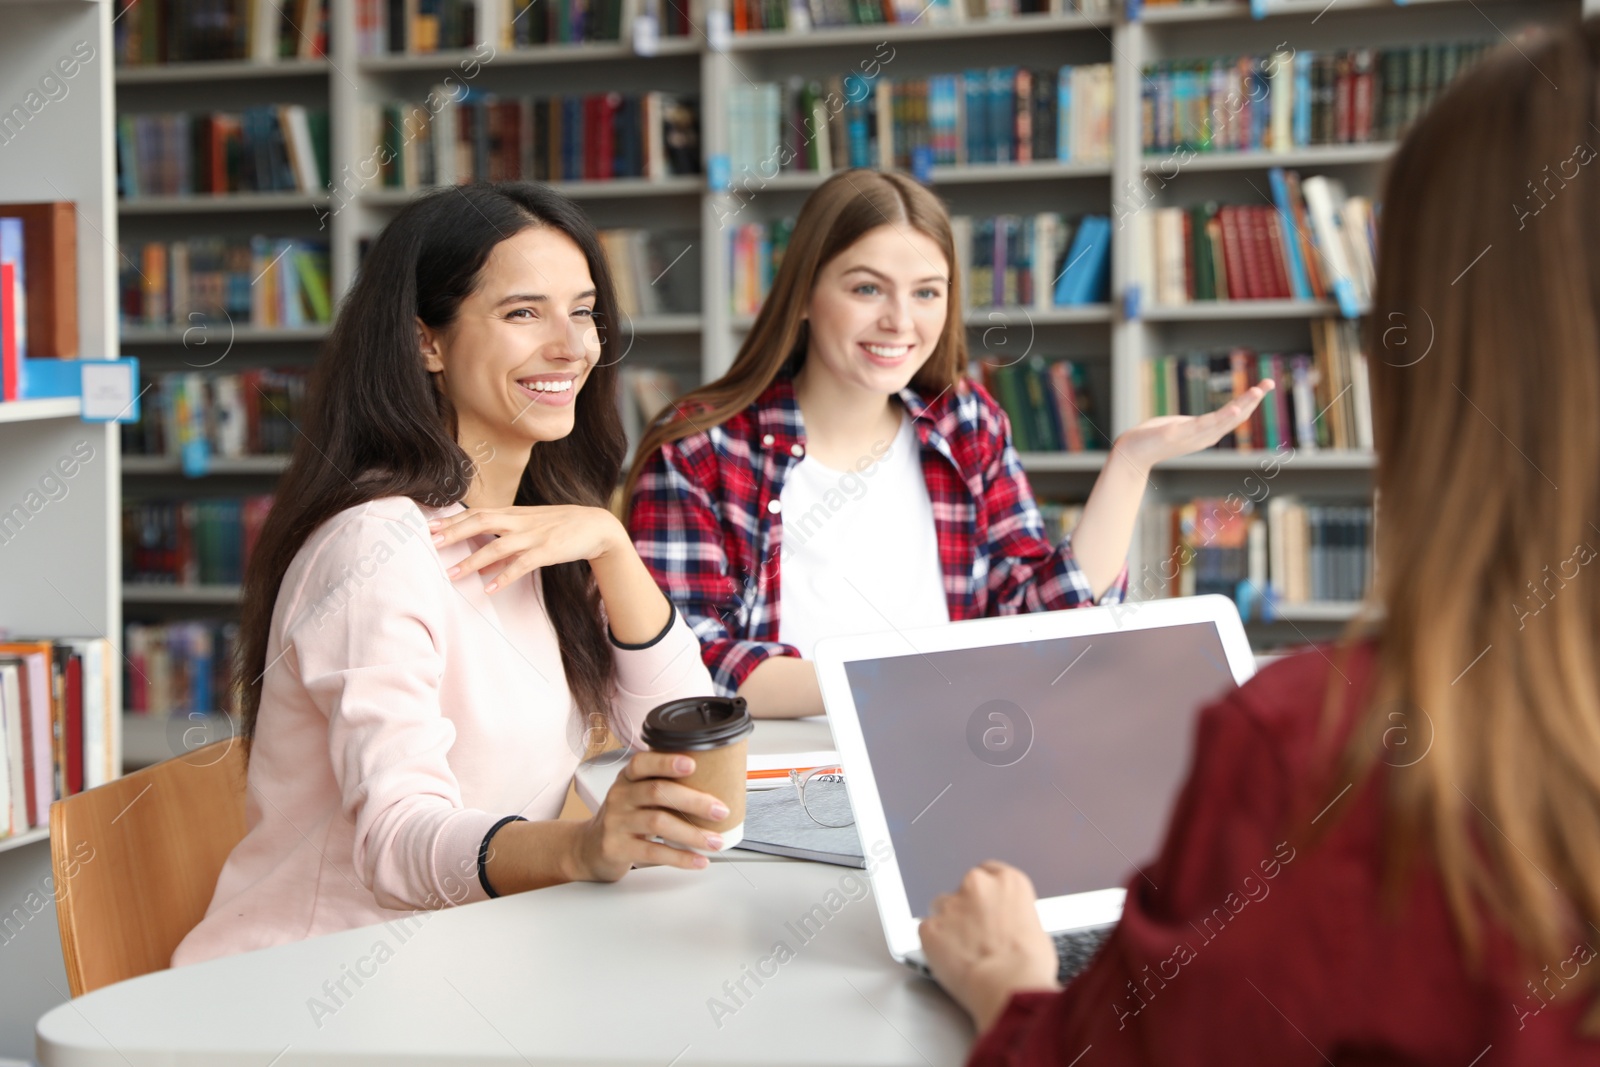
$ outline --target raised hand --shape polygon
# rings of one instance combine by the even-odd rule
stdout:
[[[1193,453],[1214,445],[1225,435],[1247,420],[1275,385],[1273,379],[1264,380],[1217,410],[1201,416],[1165,416],[1147,420],[1120,435],[1115,442],[1115,448],[1126,459],[1145,471],[1162,461]]]

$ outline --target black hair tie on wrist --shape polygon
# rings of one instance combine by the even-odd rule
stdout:
[[[477,873],[480,884],[491,899],[501,896],[491,885],[488,879],[486,869],[490,848],[491,839],[504,826],[515,821],[527,821],[524,817],[517,815],[511,815],[503,818],[496,822],[486,833],[480,845],[477,861]]]

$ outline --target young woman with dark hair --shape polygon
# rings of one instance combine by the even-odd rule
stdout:
[[[1600,1063],[1600,601],[1592,568],[1600,527],[1600,177],[1590,171],[1600,113],[1600,22],[1509,44],[1458,80],[1402,141],[1385,181],[1376,291],[1368,325],[1380,514],[1373,609],[1340,643],[1281,660],[1201,714],[1192,767],[1158,858],[1130,879],[1122,921],[1086,972],[1055,993],[1056,959],[1024,874],[998,863],[973,870],[956,893],[935,900],[921,938],[934,972],[983,1031],[972,1064],[1188,1065],[1365,1063],[1448,1067]],[[1529,175],[1559,173],[1540,197],[1529,196]]]
[[[821,637],[1118,601],[1126,586],[1124,561],[1150,468],[1158,462],[1210,446],[1250,415],[1273,383],[1267,382],[1208,416],[1153,419],[1119,436],[1068,544],[1048,541],[1002,410],[968,374],[968,351],[949,215],[935,195],[902,174],[851,169],[827,179],[803,205],[767,299],[728,374],[678,400],[643,436],[627,484],[630,530],[646,565],[695,630],[719,691],[746,696],[755,716],[819,715],[823,709],[810,649]]]
[[[569,880],[615,880],[637,862],[704,868],[705,857],[647,839],[716,850],[722,843],[681,816],[726,817],[719,801],[670,780],[690,773],[692,760],[650,753],[635,755],[592,820],[557,820],[576,764],[605,732],[635,742],[644,714],[658,702],[712,691],[692,633],[654,584],[608,504],[626,445],[615,400],[614,290],[594,229],[571,202],[536,184],[463,185],[423,196],[405,207],[375,240],[318,358],[307,421],[247,571],[238,673],[248,765],[247,834],[226,861],[207,915],[175,951],[177,965]]]

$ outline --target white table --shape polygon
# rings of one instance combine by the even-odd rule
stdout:
[[[734,852],[705,871],[636,870],[614,885],[573,884],[420,915],[401,924],[367,927],[146,976],[107,987],[50,1010],[37,1024],[37,1054],[44,1067],[383,1065],[402,1063],[642,1065],[648,1067],[751,1064],[892,1065],[936,1067],[961,1063],[975,1035],[964,1014],[935,985],[890,960],[864,871]],[[750,747],[757,752],[801,752],[832,748],[826,721],[760,722]]]
[[[770,1064],[939,1066],[961,1064],[974,1036],[970,1022],[940,989],[889,959],[864,871],[787,861],[714,864],[706,870],[636,869],[615,885],[573,884],[431,913],[399,924],[363,928],[140,977],[93,992],[49,1011],[38,1023],[37,1055],[45,1067],[388,1065],[405,1063],[642,1065],[646,1067]],[[345,993],[327,985],[345,977]]]

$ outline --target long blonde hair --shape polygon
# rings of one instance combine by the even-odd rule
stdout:
[[[903,174],[854,168],[831,176],[808,197],[799,214],[770,293],[729,370],[722,377],[687,393],[649,427],[639,444],[623,493],[624,507],[630,507],[634,488],[647,460],[665,444],[719,425],[745,409],[766,390],[789,360],[807,349],[808,329],[804,317],[820,270],[869,231],[883,225],[914,229],[933,240],[949,263],[948,316],[933,351],[911,382],[919,391],[936,393],[956,385],[965,373],[968,357],[957,262],[948,211],[934,194]]]
[[[1600,604],[1587,565],[1600,529],[1600,177],[1593,170],[1600,25],[1592,22],[1505,47],[1458,81],[1404,139],[1386,176],[1376,292],[1369,330],[1379,512],[1375,598],[1383,607],[1373,696],[1345,754],[1345,770],[1355,776],[1373,768],[1391,732],[1401,728],[1416,747],[1387,775],[1387,849],[1391,873],[1430,851],[1470,961],[1481,958],[1483,915],[1503,923],[1530,960],[1560,961],[1600,923]]]

